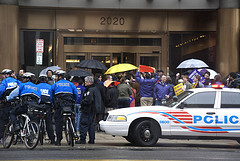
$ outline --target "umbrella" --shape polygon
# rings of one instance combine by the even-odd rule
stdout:
[[[131,64],[125,63],[121,63],[123,64],[118,64],[111,67],[105,72],[105,74],[109,74],[123,72],[131,70],[133,70],[137,69],[137,67]]]
[[[55,66],[52,66],[48,67],[44,69],[40,72],[40,76],[42,74],[46,74],[47,71],[50,70],[54,72],[57,70],[61,69],[61,67]]]
[[[76,69],[78,70],[73,70],[68,73],[69,76],[76,76],[81,77],[92,76],[92,73],[88,71],[81,69]]]
[[[87,59],[89,60],[84,60],[80,62],[80,63],[75,66],[77,67],[88,68],[92,69],[96,69],[107,70],[107,68],[104,64],[99,61],[91,59]]]
[[[211,69],[205,69],[207,68],[203,69],[198,69],[199,72],[203,75],[204,75],[204,73],[208,71],[209,73],[210,71],[210,79],[214,79],[214,76],[218,74],[217,72]]]
[[[206,63],[201,60],[197,59],[190,59],[183,61],[177,68],[177,69],[184,68],[200,68],[209,67]]]

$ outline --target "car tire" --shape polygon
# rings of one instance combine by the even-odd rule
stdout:
[[[128,135],[129,136],[124,136],[125,139],[129,142],[134,145],[136,144],[133,137]]]
[[[133,134],[134,141],[137,145],[142,146],[152,146],[156,144],[158,140],[160,135],[160,131],[159,126],[154,120],[146,120],[142,121],[137,124],[136,125],[134,129]]]

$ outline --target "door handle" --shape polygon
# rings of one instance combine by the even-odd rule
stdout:
[[[207,112],[206,114],[210,115],[214,115],[216,113],[214,112]]]

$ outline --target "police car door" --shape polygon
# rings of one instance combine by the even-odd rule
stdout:
[[[214,119],[215,115],[215,108],[214,110],[215,104],[216,92],[212,91],[209,91],[205,92],[199,92],[194,94],[185,100],[180,103],[176,108],[176,110],[179,110],[182,114],[175,115],[174,120],[175,118],[175,120],[171,122],[171,135],[181,135],[202,136],[216,136],[216,132],[212,131],[216,126]]]
[[[218,128],[217,131],[217,136],[223,136],[240,137],[240,92],[235,90],[231,91],[230,90],[228,91],[221,91],[220,109],[217,109],[216,124]]]

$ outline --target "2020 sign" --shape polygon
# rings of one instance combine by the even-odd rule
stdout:
[[[125,19],[122,17],[101,17],[100,20],[100,25],[124,25],[125,23]]]

